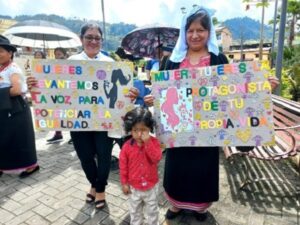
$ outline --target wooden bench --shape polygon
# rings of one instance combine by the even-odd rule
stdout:
[[[249,151],[243,151],[239,150],[235,147],[225,147],[224,150],[225,156],[232,164],[235,157],[240,157],[243,161],[247,157],[263,160],[275,161],[288,158],[289,157],[296,156],[298,151],[299,153],[300,151],[300,103],[292,101],[274,95],[272,96],[273,106],[273,112],[275,128],[275,136],[276,146],[260,146],[256,147]],[[275,178],[271,177],[260,177],[255,179],[251,178],[250,168],[243,162],[244,166],[242,167],[244,170],[246,176],[239,189],[244,189],[247,185],[252,183],[257,182],[264,180],[271,180]],[[296,189],[296,194],[300,191]],[[298,176],[300,172],[300,166],[299,169]]]

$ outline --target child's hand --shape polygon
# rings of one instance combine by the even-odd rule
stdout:
[[[131,89],[130,87],[129,94],[130,95],[128,95],[131,100],[131,102],[135,101],[139,94],[139,90],[136,88],[132,87]]]
[[[125,184],[126,185],[122,185],[122,190],[125,195],[131,194],[130,188],[129,185]]]
[[[154,96],[150,94],[151,95],[146,95],[144,98],[144,102],[147,106],[151,107],[149,106],[153,106],[154,100]]]
[[[144,131],[141,136],[141,138],[144,143],[148,141],[150,138],[149,131]]]

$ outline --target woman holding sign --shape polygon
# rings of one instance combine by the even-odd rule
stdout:
[[[18,65],[13,62],[13,56],[16,51],[16,47],[10,44],[9,40],[0,34],[0,125],[0,176],[6,171],[10,171],[20,172],[20,178],[24,178],[39,170],[36,152],[34,132],[30,108],[25,98],[25,95],[27,88],[24,75]]]
[[[171,148],[167,149],[166,154],[164,180],[163,185],[165,189],[166,196],[172,207],[166,213],[166,219],[173,219],[179,215],[183,209],[192,210],[197,220],[202,221],[206,220],[207,216],[207,209],[211,206],[214,201],[218,201],[219,197],[219,147],[179,147],[177,148]],[[202,67],[228,63],[227,59],[223,54],[219,53],[216,36],[211,17],[211,12],[201,7],[195,7],[193,10],[185,15],[182,21],[179,37],[173,52],[166,66],[166,70],[171,70],[181,68],[185,68]],[[147,96],[143,99],[149,105],[153,104],[153,96]],[[276,81],[271,83],[275,85]]]
[[[111,155],[113,144],[113,140],[118,136],[109,132],[97,132],[93,131],[91,132],[71,132],[71,136],[76,151],[87,178],[91,184],[91,188],[87,196],[86,202],[90,203],[95,202],[96,209],[100,209],[104,208],[106,204],[105,197],[105,187],[107,183],[111,162]],[[92,23],[87,23],[82,27],[80,36],[83,46],[83,51],[79,54],[69,57],[69,59],[82,60],[95,60],[111,62],[115,60],[103,54],[100,50],[103,39],[102,36],[102,32],[98,24]],[[130,88],[129,96],[133,101],[138,95],[138,91],[134,88]],[[95,160],[95,155],[97,159]]]
[[[95,203],[96,209],[101,209],[106,206],[105,195],[105,185],[106,187],[110,168],[112,147],[114,139],[108,136],[108,132],[103,132],[90,131],[86,132],[71,132],[71,136],[76,151],[86,176],[91,185],[91,187],[86,199],[86,203]],[[114,60],[100,52],[103,40],[102,36],[102,32],[98,24],[94,23],[86,23],[81,29],[80,37],[83,47],[83,51],[76,55],[69,57],[69,59],[76,60],[96,60],[110,62]]]
[[[213,202],[218,200],[219,196],[218,190],[219,182],[219,147],[181,147],[179,148],[167,149],[166,155],[164,181],[164,186],[167,198],[172,206],[167,212],[166,219],[172,219],[179,215],[182,209],[186,209],[193,210],[197,219],[201,221],[205,220],[207,216],[207,209]],[[227,59],[223,54],[219,53],[215,32],[209,12],[202,8],[197,7],[184,17],[181,27],[179,38],[167,65],[167,70],[181,68],[201,67],[228,63]]]
[[[110,169],[111,161],[111,155],[113,144],[113,140],[117,137],[110,133],[102,131],[101,132],[93,131],[79,131],[75,132],[71,132],[71,136],[76,151],[84,172],[91,185],[91,187],[86,197],[86,203],[95,203],[96,209],[102,209],[106,206],[105,195],[105,189]],[[94,23],[88,23],[83,25],[81,29],[80,38],[82,43],[83,51],[68,58],[72,60],[94,60],[112,62],[113,59],[105,55],[100,51],[102,46],[102,32],[98,24]],[[138,93],[137,89],[131,88],[129,94],[130,98],[134,99],[137,97]],[[27,81],[28,85],[32,86],[37,84],[37,80],[33,77],[30,77]]]

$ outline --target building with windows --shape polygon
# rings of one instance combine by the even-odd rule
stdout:
[[[216,30],[217,39],[220,50],[224,52],[229,50],[233,40],[232,39],[232,35],[228,28],[224,26],[220,26],[222,27],[217,27]]]
[[[228,28],[224,26],[218,26],[220,27],[216,27],[216,34],[219,47],[220,51],[224,53],[228,58],[230,62],[246,61],[259,60],[259,40],[249,40],[242,42],[244,43],[239,42],[241,41],[233,40],[232,35]],[[272,44],[268,42],[263,44],[263,55],[262,59],[265,60],[269,60],[270,56],[271,48]]]
[[[241,43],[235,42],[231,45],[230,50],[222,52],[228,57],[228,59],[232,62],[237,62],[242,60],[245,61],[259,60],[259,42],[258,40],[256,41],[245,41],[241,46]],[[264,43],[263,46],[262,56],[262,60],[269,60],[271,51],[271,48],[272,44],[270,43]]]
[[[17,21],[9,19],[0,19],[0,34],[1,34],[8,29],[8,28],[17,23]]]

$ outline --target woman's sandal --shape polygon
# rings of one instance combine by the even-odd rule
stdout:
[[[179,211],[175,212],[169,209],[168,209],[165,216],[166,218],[166,219],[170,220],[174,219],[179,215],[181,214],[182,210],[180,209]]]
[[[25,178],[29,176],[40,169],[39,165],[38,165],[33,168],[28,169],[20,173],[19,177],[21,178]]]
[[[106,205],[106,202],[104,198],[103,200],[99,200],[95,201],[95,208],[99,210],[103,209]]]
[[[86,201],[85,199],[86,203],[93,203],[95,200],[95,196],[91,195],[93,194],[88,193],[86,196]]]
[[[201,222],[206,220],[208,216],[208,213],[206,212],[201,213],[196,211],[193,212],[195,217],[198,221],[202,221]]]

